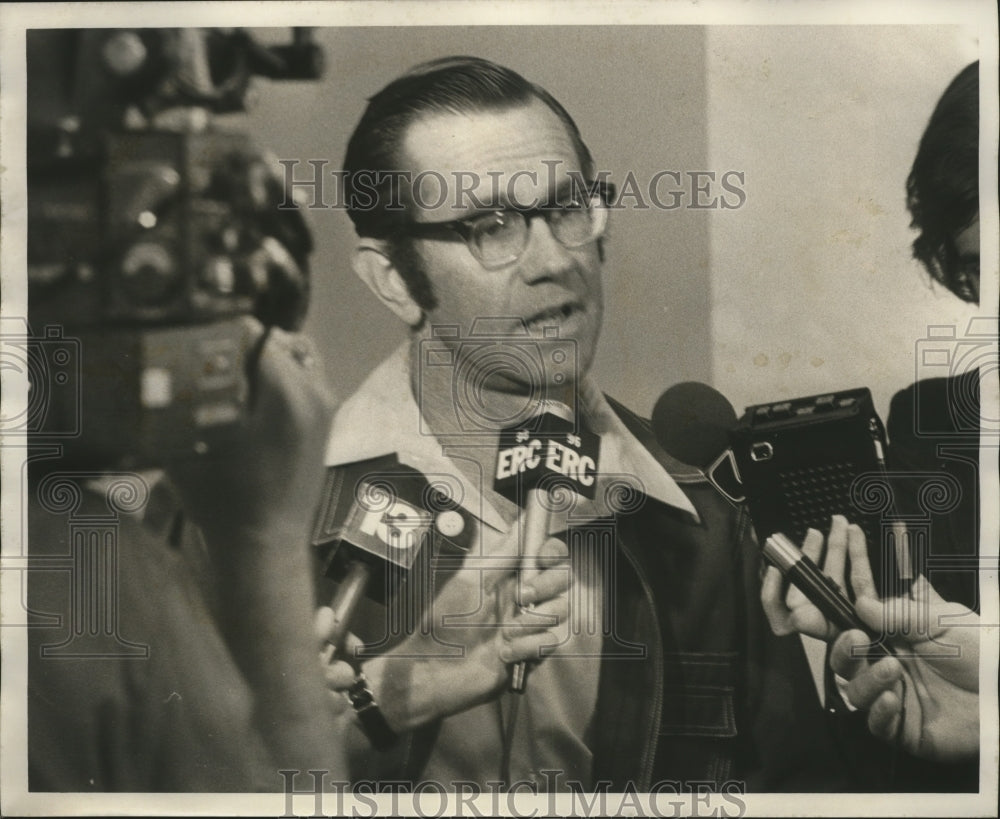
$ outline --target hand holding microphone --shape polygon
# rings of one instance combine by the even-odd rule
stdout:
[[[852,706],[867,710],[870,733],[923,758],[950,761],[974,758],[979,746],[978,665],[980,633],[978,617],[961,605],[943,601],[923,576],[914,581],[911,594],[880,600],[863,530],[837,514],[832,518],[824,555],[824,537],[817,529],[808,529],[801,550],[781,533],[762,532],[762,550],[769,563],[761,588],[761,601],[772,630],[779,635],[801,633],[831,642],[830,666],[846,683],[846,693]],[[741,492],[732,490],[734,475],[722,467],[736,416],[725,397],[708,386],[691,382],[673,386],[660,397],[653,414],[653,426],[659,445],[678,460],[701,467],[719,491],[734,499]],[[853,605],[843,590],[849,560],[849,583],[856,599]]]
[[[331,605],[318,610],[316,632],[320,640],[338,644],[336,651],[326,650],[324,658],[328,687],[342,696],[356,683],[356,676],[335,659],[351,659],[360,644],[346,628],[350,627],[371,641],[362,670],[372,696],[392,733],[400,733],[487,701],[508,683],[510,664],[537,655],[541,646],[551,642],[550,627],[543,622],[565,618],[568,571],[552,563],[564,560],[565,545],[551,538],[540,545],[533,579],[521,585],[521,602],[534,604],[538,617],[516,618],[515,587],[522,561],[519,530],[502,535],[477,525],[471,513],[449,502],[442,506],[428,494],[429,477],[400,463],[394,455],[331,469],[313,543],[326,555],[326,573],[341,583]],[[364,618],[353,613],[364,597],[370,598]],[[380,739],[368,732],[373,744]]]
[[[523,562],[520,576],[522,583],[530,583],[538,573],[540,550],[548,539],[552,494],[570,492],[593,498],[595,493],[600,441],[597,436],[576,423],[568,407],[556,402],[545,402],[538,413],[526,422],[501,431],[494,480],[494,490],[523,507],[523,511],[519,518],[520,545]],[[510,690],[519,693],[525,690],[528,663],[522,660],[513,667]],[[518,599],[519,604],[524,606],[524,599]]]
[[[831,641],[830,666],[843,680],[843,692],[852,706],[867,711],[870,733],[919,757],[950,762],[973,758],[979,748],[979,618],[963,605],[942,600],[923,576],[916,579],[909,596],[880,600],[872,574],[863,531],[840,516],[833,517],[823,569],[834,578],[843,578],[847,559],[850,563],[850,585],[856,596],[849,622],[827,612],[818,597],[808,596],[793,586],[782,601],[782,578],[777,568],[769,567],[761,592],[763,607],[776,634],[799,632]],[[811,553],[818,562],[823,537],[813,531],[808,535],[802,551]],[[889,649],[871,645],[875,635],[892,641]],[[839,592],[830,578],[826,581]]]

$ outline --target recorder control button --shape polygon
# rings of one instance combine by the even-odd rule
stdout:
[[[791,417],[792,413],[792,406],[791,402],[785,402],[776,404],[771,407],[771,417],[774,419],[782,419]]]

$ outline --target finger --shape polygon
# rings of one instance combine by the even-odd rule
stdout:
[[[321,606],[316,609],[313,624],[315,638],[321,643],[327,640],[327,638],[335,624],[335,616],[333,610],[328,606]]]
[[[316,346],[309,336],[299,333],[286,333],[284,337],[285,345],[288,353],[304,371],[313,371],[320,368],[320,361]]]
[[[314,616],[314,634],[317,640],[321,645],[321,661],[325,664],[331,663],[336,657],[351,663],[355,662],[358,650],[365,643],[350,631],[344,635],[341,646],[336,646],[328,640],[338,624],[332,609],[326,605],[316,609]]]
[[[475,550],[470,550],[464,559],[462,568],[454,577],[461,582],[470,583],[477,588],[481,586],[487,592],[491,592],[512,577],[521,569],[523,558],[520,552],[520,535],[516,524],[488,554],[477,554]]]
[[[324,676],[328,689],[335,691],[346,691],[353,685],[356,679],[356,674],[353,668],[347,662],[337,661],[324,666],[323,671]]]
[[[899,721],[902,717],[902,701],[894,689],[880,693],[869,709],[868,720],[868,726],[872,735],[887,742],[893,741],[897,734]]]
[[[864,657],[856,656],[852,649],[856,646],[866,646],[870,644],[868,636],[859,630],[849,630],[840,635],[833,644],[830,653],[830,666],[834,672],[850,682],[868,664]]]
[[[880,601],[869,596],[858,598],[855,603],[855,609],[861,620],[872,629],[875,635],[885,636],[891,633],[888,620],[889,613],[893,611],[894,607],[887,605]]]
[[[932,607],[947,605],[946,601],[940,596],[929,582],[924,575],[920,574],[914,581],[912,585],[912,595],[915,600],[921,602],[925,602]]]
[[[525,606],[537,604],[561,595],[569,589],[571,578],[571,571],[568,564],[563,563],[538,573],[531,580],[523,583],[520,590],[520,605]]]
[[[541,569],[546,569],[564,562],[568,560],[569,554],[568,546],[562,539],[552,537],[547,539],[540,549],[536,558],[538,565]]]
[[[761,603],[773,633],[779,636],[784,636],[792,633],[794,629],[789,620],[789,612],[782,598],[784,579],[780,571],[774,566],[767,566],[761,588]]]
[[[824,539],[822,533],[813,528],[808,528],[801,547],[803,553],[819,566],[822,566],[822,555]]]
[[[857,598],[867,597],[879,600],[869,560],[866,539],[863,531],[857,524],[851,524],[847,529],[847,547],[851,565],[851,585]]]
[[[857,598],[855,605],[855,609],[863,621],[874,629],[877,634],[884,636],[900,637],[911,642],[917,638],[913,631],[914,617],[921,616],[924,604],[908,597],[894,597],[881,601],[870,596]]]
[[[848,684],[847,689],[849,699],[857,707],[863,710],[868,710],[884,692],[891,690],[902,677],[902,666],[895,657],[886,657],[860,671]]]
[[[826,641],[833,639],[840,632],[837,628],[828,622],[824,614],[812,604],[808,604],[793,609],[789,614],[789,623],[792,629],[796,632]]]
[[[504,663],[508,663],[541,659],[545,656],[540,649],[544,647],[550,647],[557,643],[559,639],[549,630],[538,633],[502,639],[502,643],[500,651],[500,658]]]
[[[349,642],[347,628],[347,623],[342,616],[339,620],[330,607],[321,607],[314,616],[314,629],[323,645],[321,649],[327,661],[333,658],[334,649],[342,650],[347,648]],[[350,660],[348,653],[345,649],[343,658]],[[354,637],[354,644],[361,643]]]
[[[569,607],[568,596],[564,595],[528,609],[522,609],[518,611],[515,617],[505,623],[502,630],[504,637],[509,638],[537,633],[553,629],[568,619]]]
[[[845,586],[844,572],[846,563],[848,543],[848,524],[846,518],[841,515],[832,515],[831,520],[831,526],[827,541],[827,549],[823,569],[824,573],[842,588]]]
[[[271,340],[272,327],[265,327],[252,317],[243,317],[241,324],[246,332],[250,346],[244,358],[244,374],[247,380],[248,390],[247,403],[249,407],[255,407],[260,364],[265,348]]]
[[[821,566],[821,557],[823,546],[823,535],[817,530],[809,528],[806,533],[802,546],[802,552],[816,564]],[[806,596],[792,584],[789,588],[786,597],[786,606],[791,610],[804,605],[811,605]]]

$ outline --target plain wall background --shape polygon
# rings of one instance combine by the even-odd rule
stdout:
[[[915,236],[905,204],[905,184],[921,135],[938,99],[952,78],[978,55],[974,33],[958,27],[923,26],[723,27],[707,28],[710,165],[746,168],[748,199],[742,211],[712,213],[711,240],[713,383],[741,409],[746,404],[868,385],[884,420],[892,393],[922,376],[947,374],[918,369],[915,348],[930,324],[957,324],[960,336],[974,311],[941,286],[931,286],[923,267],[912,258],[910,246]]]
[[[977,42],[967,29],[926,26],[711,26],[334,28],[317,31],[329,65],[320,83],[261,83],[250,121],[259,142],[286,159],[300,159],[299,178],[312,174],[307,159],[327,160],[329,170],[339,168],[348,137],[369,96],[414,63],[446,54],[469,53],[500,61],[549,89],[574,116],[600,167],[620,183],[630,169],[642,181],[661,170],[743,171],[747,202],[738,210],[624,210],[613,214],[605,279],[607,310],[595,373],[605,390],[644,413],[669,384],[690,379],[712,382],[741,410],[745,404],[863,385],[871,387],[884,418],[891,393],[915,379],[914,345],[931,323],[965,323],[971,312],[942,288],[932,289],[911,255],[903,186],[920,134],[940,93],[958,70],[976,57]],[[306,329],[320,344],[330,381],[342,396],[353,390],[376,363],[405,335],[401,324],[371,296],[349,268],[354,233],[344,211],[310,210],[316,245],[313,266],[314,294]],[[268,41],[287,38],[287,30],[257,31]]]

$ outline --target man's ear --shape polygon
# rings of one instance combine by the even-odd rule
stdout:
[[[352,264],[354,271],[383,304],[391,310],[410,327],[416,327],[423,321],[423,311],[412,297],[404,280],[390,259],[385,243],[378,240],[363,238],[355,248],[352,258]]]

